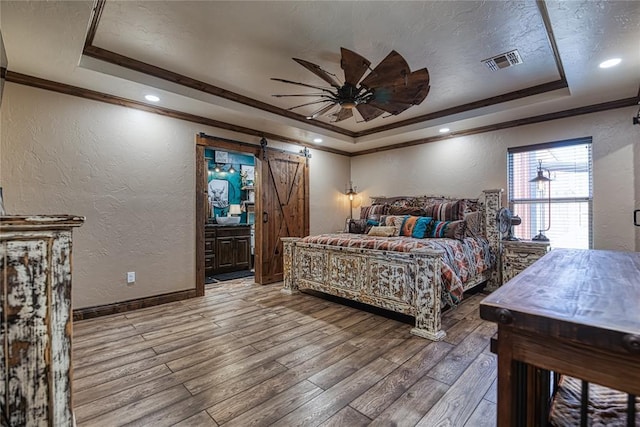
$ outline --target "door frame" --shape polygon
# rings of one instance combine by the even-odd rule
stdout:
[[[256,176],[260,176],[262,166],[260,157],[261,146],[252,144],[208,135],[202,132],[196,135],[196,191],[195,204],[196,222],[195,226],[196,236],[196,296],[204,296],[205,292],[205,287],[204,266],[205,262],[204,251],[204,231],[203,224],[205,224],[207,213],[205,203],[207,192],[207,173],[204,166],[205,162],[205,148],[220,149],[248,154],[252,154],[255,159],[255,166]],[[255,188],[256,200],[256,213],[258,210],[258,205],[260,190],[260,181],[256,180]],[[259,239],[257,226],[256,229],[256,241],[255,250],[258,250],[257,242]]]

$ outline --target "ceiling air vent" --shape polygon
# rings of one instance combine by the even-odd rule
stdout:
[[[517,50],[514,50],[507,52],[488,59],[481,61],[486,64],[488,68],[492,71],[496,71],[500,69],[509,67],[515,65],[520,64],[523,62]]]

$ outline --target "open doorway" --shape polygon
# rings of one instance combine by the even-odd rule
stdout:
[[[257,186],[255,172],[260,147],[239,142],[199,134],[196,139],[196,294],[204,296],[205,286],[227,277],[253,274],[255,258],[255,202]],[[253,168],[253,179],[249,182],[249,168]]]
[[[253,276],[255,244],[255,157],[251,154],[247,154],[214,147],[206,147],[204,153],[207,184],[205,235],[205,286],[217,284],[224,281]]]
[[[266,284],[282,280],[283,269],[281,237],[302,237],[309,234],[309,187],[308,158],[302,153],[295,153],[268,147],[265,138],[260,146],[206,135],[201,132],[196,139],[196,295],[204,295],[206,279],[212,271],[222,273],[254,269],[256,284]],[[244,181],[241,174],[244,165]],[[253,183],[249,178],[253,171]]]

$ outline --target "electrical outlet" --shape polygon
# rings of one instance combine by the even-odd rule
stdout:
[[[134,283],[136,279],[135,278],[135,272],[128,272],[127,275],[127,283]]]

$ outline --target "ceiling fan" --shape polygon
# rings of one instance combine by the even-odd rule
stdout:
[[[319,109],[307,116],[309,120],[331,113],[332,122],[338,122],[353,117],[353,109],[357,110],[364,120],[368,122],[386,113],[397,115],[414,105],[420,104],[426,97],[430,89],[428,70],[425,68],[412,72],[404,58],[394,50],[373,69],[370,68],[370,61],[358,54],[345,48],[341,48],[341,67],[344,71],[344,84],[334,74],[326,71],[317,65],[302,59],[294,58],[292,59],[328,83],[330,87],[319,86],[277,78],[271,80],[319,90],[320,92],[304,94],[278,94],[273,97],[319,97],[316,101],[305,103],[286,109],[290,110],[311,105],[319,105]],[[362,78],[367,70],[372,70],[363,80]]]

